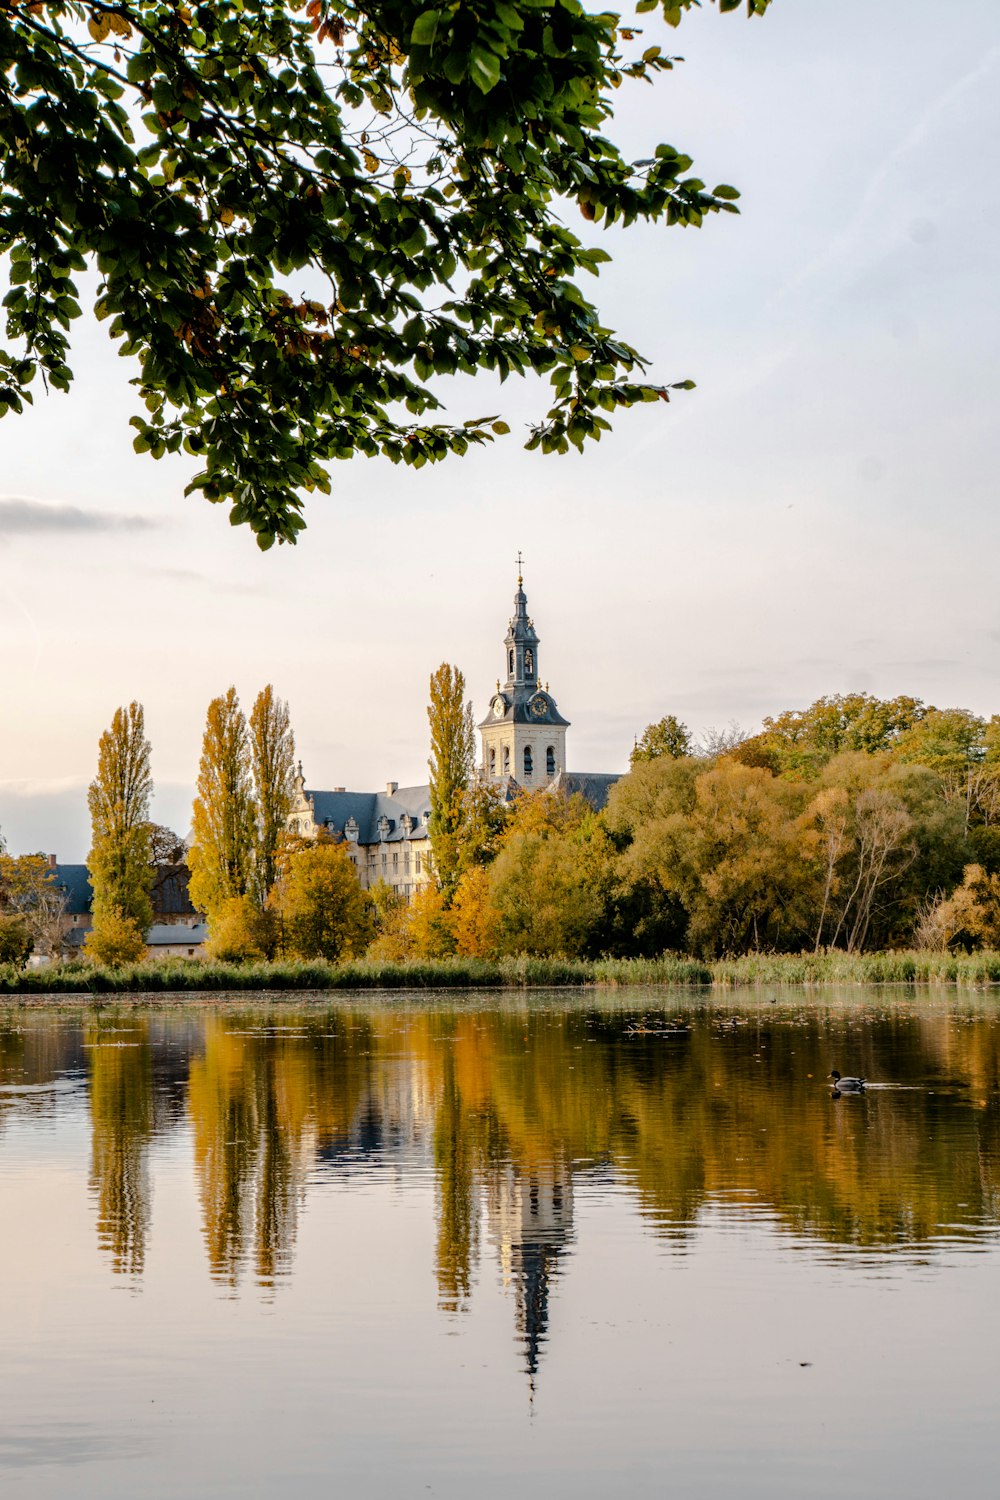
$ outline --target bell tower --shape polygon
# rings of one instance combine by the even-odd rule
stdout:
[[[489,782],[511,778],[527,790],[547,786],[565,767],[565,740],[568,723],[559,713],[554,700],[539,678],[539,639],[527,610],[527,600],[523,587],[522,558],[519,552],[517,588],[514,598],[514,610],[504,642],[505,658],[505,681],[498,679],[486,718],[479,724],[482,744],[482,773]]]

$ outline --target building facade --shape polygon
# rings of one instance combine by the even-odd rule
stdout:
[[[560,713],[546,681],[543,687],[539,673],[539,638],[528,612],[522,577],[519,571],[513,611],[504,640],[504,681],[498,678],[487,715],[479,726],[482,756],[479,774],[509,799],[521,791],[550,790],[571,795],[580,793],[599,811],[618,775],[566,771],[566,735],[570,723]],[[307,789],[300,763],[288,825],[291,832],[312,839],[324,832],[346,844],[363,890],[383,881],[407,901],[434,877],[429,833],[430,786],[401,787],[391,781],[384,792],[354,793],[340,786],[327,791]]]

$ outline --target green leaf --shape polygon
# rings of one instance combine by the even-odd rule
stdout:
[[[471,79],[483,93],[487,93],[494,88],[499,81],[501,72],[500,61],[496,55],[479,47],[473,46],[470,57],[469,72]]]
[[[412,45],[419,46],[432,46],[436,39],[440,23],[447,18],[447,14],[437,10],[428,10],[419,15],[412,28],[410,40]]]

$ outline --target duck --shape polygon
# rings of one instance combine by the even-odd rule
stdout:
[[[834,1090],[841,1092],[858,1092],[864,1090],[866,1081],[863,1077],[843,1077],[835,1068],[828,1076],[833,1080]]]

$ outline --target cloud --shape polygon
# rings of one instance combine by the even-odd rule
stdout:
[[[144,530],[153,528],[157,523],[152,519],[136,515],[86,510],[73,505],[59,504],[54,505],[16,497],[0,497],[0,537],[8,536],[67,533],[89,533],[125,530]]]

